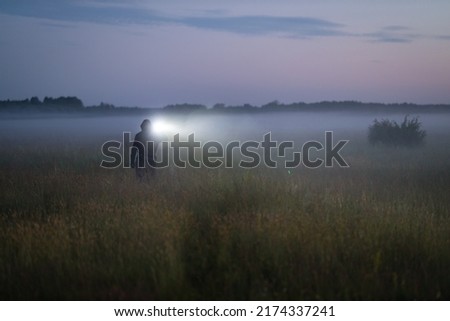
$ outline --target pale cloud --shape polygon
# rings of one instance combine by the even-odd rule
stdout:
[[[120,25],[133,24],[149,26],[162,25],[180,25],[198,29],[220,32],[225,32],[250,36],[274,36],[300,39],[318,37],[354,37],[366,39],[372,42],[389,43],[410,43],[417,39],[424,38],[429,38],[437,40],[447,40],[446,36],[436,35],[422,35],[413,31],[410,27],[396,24],[386,26],[374,31],[360,33],[351,26],[334,21],[311,16],[247,15],[230,15],[229,11],[222,9],[205,9],[191,10],[189,15],[171,14],[167,11],[161,11],[160,3],[157,10],[151,8],[149,2],[136,0],[123,1],[109,0],[80,1],[66,0],[55,1],[43,0],[26,1],[22,0],[4,0],[0,5],[0,13],[13,15],[48,19],[61,22],[87,22],[91,23]]]
[[[419,38],[424,38],[424,36],[413,32],[410,28],[405,26],[394,25],[392,26],[386,26],[375,32],[369,33],[364,34],[363,36],[368,38],[372,41],[376,42],[393,43],[409,43]]]

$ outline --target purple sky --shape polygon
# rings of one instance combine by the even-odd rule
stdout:
[[[127,0],[120,1],[28,0],[3,0],[0,4],[0,99],[22,99],[34,96],[79,96],[87,105],[108,102],[117,105],[157,107],[172,103],[190,102],[211,105],[218,102],[229,104],[262,104],[275,100],[287,103],[297,101],[352,100],[387,102],[450,103],[450,0],[420,1],[405,0],[389,1],[350,0],[336,1],[323,0],[307,1],[295,0],[269,1],[236,0],[226,1],[149,1]]]

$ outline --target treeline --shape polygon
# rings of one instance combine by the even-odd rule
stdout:
[[[450,112],[450,105],[422,105],[407,103],[383,104],[385,103],[367,103],[356,101],[325,101],[312,103],[298,102],[287,104],[281,103],[277,101],[273,101],[266,104],[259,106],[249,104],[237,105],[226,105],[222,103],[217,103],[209,109],[206,105],[198,104],[183,104],[169,105],[163,108],[163,110],[173,112],[200,112],[233,113],[273,112],[284,111],[366,111],[399,112],[405,112],[409,113],[413,112],[428,111],[432,112],[437,111],[443,111]]]
[[[42,101],[37,97],[33,97],[29,99],[21,100],[6,100],[0,101],[0,110],[5,111],[78,111],[84,109],[84,104],[80,99],[76,97],[69,97],[57,97],[59,98],[45,97]]]
[[[422,105],[407,103],[396,103],[392,104],[376,103],[368,103],[356,101],[326,101],[310,103],[298,102],[287,104],[276,101],[273,101],[260,106],[256,106],[248,104],[232,106],[228,106],[224,104],[215,104],[212,108],[213,111],[222,112],[265,112],[288,111],[387,111],[394,112],[398,111],[402,112],[429,111],[450,111],[450,105],[446,105],[442,104],[438,105]]]
[[[222,103],[218,103],[209,108],[205,105],[201,104],[173,104],[160,108],[122,107],[117,107],[112,104],[102,102],[98,105],[88,106],[85,107],[83,103],[79,98],[72,96],[55,98],[46,97],[41,101],[38,97],[22,100],[6,100],[0,101],[0,111],[13,112],[19,111],[52,112],[79,112],[103,114],[121,114],[144,113],[151,111],[158,112],[181,113],[201,112],[224,113],[243,113],[266,112],[289,111],[339,111],[390,112],[404,112],[408,113],[421,112],[450,112],[450,104],[420,105],[408,103],[397,103],[393,104],[375,103],[368,103],[356,101],[325,101],[312,103],[298,102],[286,104],[276,100],[260,106],[248,104],[238,105],[226,105]]]
[[[149,110],[145,108],[133,107],[117,107],[113,104],[102,102],[99,105],[85,106],[82,100],[75,96],[68,96],[66,97],[62,96],[57,98],[50,97],[46,97],[41,101],[37,96],[22,100],[0,100],[0,112],[17,113],[35,112],[37,113],[41,112],[58,113],[60,112],[65,113],[81,112],[91,114],[106,114],[110,113],[113,114],[120,113],[124,114],[136,112],[144,112]]]

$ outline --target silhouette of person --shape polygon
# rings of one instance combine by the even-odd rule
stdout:
[[[136,176],[139,181],[143,181],[151,176],[154,176],[155,172],[155,160],[158,144],[156,143],[152,133],[152,128],[150,120],[144,119],[141,125],[141,131],[135,135],[135,138],[132,146],[131,157],[131,167],[135,168]]]

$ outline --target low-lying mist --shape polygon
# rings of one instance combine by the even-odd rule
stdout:
[[[62,117],[42,118],[0,119],[0,136],[2,140],[40,144],[52,143],[56,141],[71,143],[77,142],[96,143],[108,140],[121,139],[123,132],[129,132],[133,135],[139,131],[139,127],[143,119],[147,118],[154,122],[161,120],[171,124],[173,129],[171,133],[166,133],[169,139],[174,133],[180,133],[181,138],[194,132],[196,139],[203,141],[213,140],[218,141],[238,140],[242,141],[251,139],[260,140],[265,133],[270,132],[275,139],[300,140],[316,139],[323,136],[324,131],[333,131],[337,137],[346,136],[361,139],[365,139],[367,135],[367,130],[375,118],[379,119],[386,118],[401,122],[405,116],[404,114],[363,114],[344,112],[272,112],[274,113],[204,114],[177,115],[171,114],[151,114],[147,116],[106,116],[84,117],[80,116],[72,117],[66,116]],[[434,136],[446,135],[450,134],[450,113],[448,114],[421,114],[417,115],[428,135],[427,141],[433,140]]]

